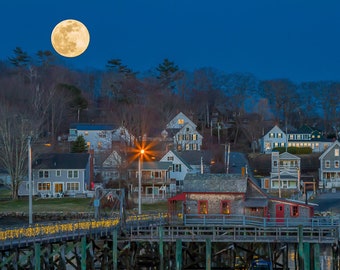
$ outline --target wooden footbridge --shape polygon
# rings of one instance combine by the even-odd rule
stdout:
[[[339,219],[330,217],[318,217],[305,220],[288,219],[280,220],[241,216],[211,215],[186,215],[182,217],[170,217],[165,214],[130,216],[124,221],[119,218],[50,223],[41,223],[30,226],[4,229],[0,231],[0,269],[134,269],[247,269],[253,259],[258,258],[272,261],[275,269],[288,269],[288,258],[289,248],[293,248],[296,269],[320,269],[320,247],[327,246],[332,249],[333,269],[338,269]]]

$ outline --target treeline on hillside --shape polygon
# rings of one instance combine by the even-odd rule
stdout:
[[[120,59],[109,59],[101,71],[85,71],[73,70],[58,62],[58,58],[51,51],[39,51],[34,55],[29,55],[18,46],[6,62],[0,62],[0,149],[3,154],[0,157],[1,166],[8,168],[16,160],[23,160],[23,164],[15,167],[21,171],[13,175],[14,181],[18,181],[26,174],[27,138],[32,140],[43,139],[53,144],[61,134],[65,134],[72,122],[111,123],[123,125],[136,137],[159,135],[161,130],[175,114],[181,111],[191,118],[197,125],[202,134],[211,134],[219,140],[205,140],[204,145],[207,149],[213,143],[238,142],[241,135],[248,146],[262,136],[268,120],[285,126],[297,128],[303,124],[320,127],[329,135],[338,133],[339,125],[340,83],[333,81],[308,82],[297,84],[287,79],[258,80],[253,74],[245,73],[227,74],[212,68],[203,68],[188,72],[183,70],[175,63],[167,59],[155,67],[150,67],[150,71],[142,74],[124,65]]]

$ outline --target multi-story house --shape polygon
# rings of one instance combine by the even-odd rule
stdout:
[[[332,140],[330,139],[325,139],[321,132],[312,128],[308,125],[304,125],[296,131],[290,132],[289,131],[288,138],[288,147],[309,147],[311,148],[313,152],[317,152],[320,153],[327,149],[332,142]]]
[[[113,151],[99,152],[97,152],[94,156],[94,174],[96,175],[100,175],[101,179],[104,183],[109,181],[112,180],[116,180],[120,178],[121,177],[121,173],[124,165],[124,160],[118,151],[114,150]]]
[[[173,149],[179,151],[198,151],[201,149],[203,137],[196,129],[198,127],[190,119],[181,112],[180,112],[168,123],[165,130],[163,130],[162,135],[163,138],[167,138],[173,146]]]
[[[281,130],[276,124],[272,129],[267,132],[260,140],[260,142],[261,148],[263,153],[271,153],[274,148],[281,147],[286,147],[287,143],[287,140],[286,133]]]
[[[310,127],[305,125],[299,129],[295,131],[291,131],[287,133],[283,132],[278,126],[275,126],[260,139],[261,151],[262,153],[271,154],[272,150],[278,147],[310,147],[312,150],[312,152],[319,153],[323,152],[332,142],[332,140],[324,138],[321,132]]]
[[[83,136],[87,144],[89,150],[99,151],[104,150],[111,149],[112,145],[112,137],[114,126],[107,124],[93,124],[81,123],[77,123],[71,125],[69,132],[69,136],[68,141],[75,141],[78,136]]]
[[[301,184],[300,181],[300,171],[301,169],[300,158],[287,152],[280,154],[274,151],[271,155],[272,155],[271,162],[271,170],[270,177],[263,178],[261,187],[269,192],[281,193],[279,192],[291,192],[300,191]]]
[[[172,168],[172,162],[144,162],[142,161],[140,166],[141,178],[141,193],[143,197],[156,198],[165,197],[169,194],[174,194],[176,191],[176,182],[171,180],[170,176],[170,172]],[[131,164],[128,170],[128,180],[131,184],[131,189],[133,193],[138,193],[139,181],[139,174],[138,161]]]
[[[112,145],[117,143],[124,144],[128,146],[132,146],[135,139],[133,135],[130,134],[126,128],[122,127],[117,127],[111,124],[96,124],[80,123],[76,123],[71,125],[69,133],[68,141],[75,141],[78,136],[83,136],[88,146],[88,150],[94,150],[94,152],[101,151],[106,151],[112,149]]]
[[[32,173],[33,195],[39,195],[43,197],[59,197],[65,195],[69,195],[86,194],[90,188],[91,182],[91,161],[90,154],[86,153],[53,153],[49,154],[42,154],[32,163]],[[28,181],[23,181],[19,188],[18,192],[19,196],[24,196],[29,194]]]
[[[337,140],[327,148],[322,154],[319,158],[320,162],[319,175],[319,188],[325,190],[323,189],[340,188],[340,144]]]

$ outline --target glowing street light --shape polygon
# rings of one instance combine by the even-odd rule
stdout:
[[[138,213],[140,216],[141,212],[141,205],[142,201],[141,196],[141,181],[142,179],[141,174],[142,174],[141,170],[141,166],[142,158],[144,154],[145,150],[143,149],[141,149],[139,154],[138,163]]]

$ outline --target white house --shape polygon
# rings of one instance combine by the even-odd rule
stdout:
[[[83,136],[88,146],[88,150],[101,151],[106,151],[112,149],[112,145],[118,143],[122,144],[123,143],[129,146],[132,146],[134,141],[134,136],[130,134],[126,128],[122,127],[117,127],[112,124],[96,124],[80,123],[75,123],[70,125],[68,141],[75,141],[78,136]]]
[[[169,174],[170,179],[174,179],[176,182],[176,189],[177,191],[181,191],[183,186],[183,181],[187,173],[189,173],[193,170],[191,166],[184,160],[180,157],[176,151],[169,150],[160,160],[160,162],[170,162],[172,163],[172,167]]]
[[[337,140],[325,150],[319,158],[320,162],[319,175],[319,188],[322,189],[340,188],[340,144]]]
[[[287,134],[284,132],[276,125],[269,131],[260,139],[261,151],[263,153],[270,154],[274,148],[281,147],[310,147],[312,150],[312,152],[319,153],[323,152],[332,142],[332,140],[324,138],[321,132],[310,127],[306,125],[304,125],[297,130],[288,132]]]
[[[276,124],[272,129],[267,132],[260,140],[261,149],[263,153],[271,153],[274,148],[281,147],[285,147],[287,143],[287,140],[286,133],[281,130]]]
[[[180,112],[167,124],[166,129],[162,132],[162,136],[165,138],[167,137],[172,139],[173,148],[179,151],[198,151],[201,149],[203,137],[196,129],[197,125],[194,123],[186,116],[181,112]]]
[[[264,178],[262,182],[262,188],[271,191],[279,192],[284,191],[300,191],[301,184],[300,181],[300,177],[301,165],[300,158],[287,152],[280,154],[274,151],[271,155],[272,155],[271,162],[271,172],[269,178]]]

